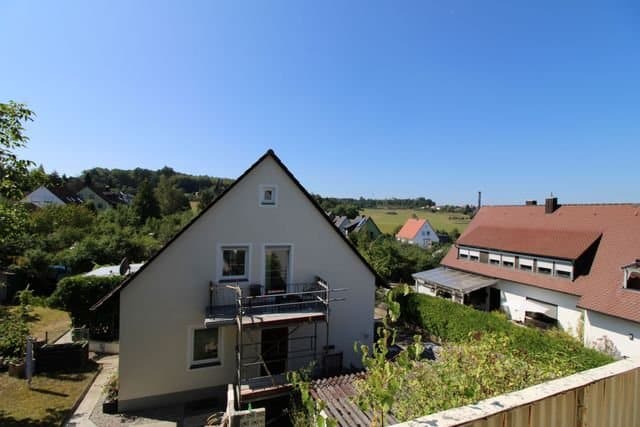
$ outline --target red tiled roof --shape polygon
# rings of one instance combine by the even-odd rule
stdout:
[[[413,239],[426,222],[426,219],[419,219],[409,218],[400,230],[397,235],[397,237],[407,239]]]
[[[567,237],[574,233],[578,241],[590,233],[602,234],[590,270],[572,281],[566,279],[539,275],[531,272],[507,269],[487,264],[458,259],[455,247],[451,249],[442,261],[442,265],[457,269],[575,295],[579,296],[578,306],[587,309],[640,323],[640,292],[622,288],[623,274],[621,267],[630,263],[640,257],[640,204],[622,204],[618,205],[563,205],[551,214],[545,214],[545,206],[488,206],[481,208],[458,241],[460,243],[465,242],[479,227],[537,230],[552,230],[565,232]],[[531,253],[526,244],[524,244],[523,252]],[[578,248],[583,243],[574,245]]]
[[[457,244],[526,254],[574,260],[584,253],[601,235],[600,231],[587,230],[583,231],[562,229],[503,227],[479,226],[460,237]]]

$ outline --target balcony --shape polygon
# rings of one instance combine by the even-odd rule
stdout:
[[[329,298],[329,287],[323,280],[319,279],[314,282],[308,283],[288,284],[285,289],[277,291],[267,289],[261,284],[238,284],[234,283],[220,284],[210,283],[209,292],[210,303],[206,308],[205,326],[214,327],[218,325],[234,323],[241,319],[242,325],[276,324],[299,320],[322,320],[326,314]]]

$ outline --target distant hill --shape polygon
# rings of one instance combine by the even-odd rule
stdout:
[[[74,178],[81,181],[85,184],[100,188],[107,188],[122,191],[128,193],[135,194],[138,188],[143,181],[148,180],[152,187],[156,187],[160,177],[164,175],[180,189],[185,193],[192,194],[213,188],[225,188],[231,184],[234,180],[233,179],[204,175],[192,175],[176,171],[170,167],[166,166],[158,170],[153,170],[141,168],[129,169],[121,169],[95,168],[84,170],[80,177]]]

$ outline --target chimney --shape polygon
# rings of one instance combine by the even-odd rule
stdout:
[[[554,212],[559,206],[557,197],[551,197],[545,199],[545,212],[546,214],[550,214]]]
[[[478,191],[478,198],[477,209],[479,210],[481,207],[481,191]]]
[[[526,206],[536,206],[537,204],[537,200],[526,200],[525,203]]]

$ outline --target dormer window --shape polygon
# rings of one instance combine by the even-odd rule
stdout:
[[[260,206],[266,206],[273,207],[277,206],[277,187],[274,185],[261,185],[259,189],[259,200]]]
[[[624,274],[624,282],[623,286],[628,289],[636,290],[640,290],[640,259],[638,259],[633,263],[622,267]]]

